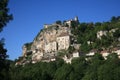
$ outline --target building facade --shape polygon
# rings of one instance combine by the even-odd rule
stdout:
[[[61,36],[57,37],[58,49],[59,50],[65,49],[66,50],[69,48],[70,44],[70,36],[68,35],[63,35],[65,36]]]

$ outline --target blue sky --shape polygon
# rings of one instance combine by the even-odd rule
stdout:
[[[82,22],[101,22],[111,20],[109,19],[113,16],[120,16],[120,0],[10,0],[9,3],[10,13],[12,13],[14,17],[14,20],[12,21],[4,28],[2,33],[0,33],[0,38],[4,37],[5,39],[5,47],[6,47],[8,51],[7,54],[9,55],[9,59],[11,59],[13,60],[17,58],[22,55],[22,46],[24,43],[33,41],[34,38],[40,30],[41,29],[42,29],[44,24],[49,24],[53,23],[58,20],[64,21],[62,20],[68,20],[77,16],[79,17],[79,21]]]

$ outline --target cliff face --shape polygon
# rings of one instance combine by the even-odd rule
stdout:
[[[23,45],[23,52],[22,57],[19,57],[17,64],[23,65],[24,64],[31,63],[29,62],[35,63],[39,61],[43,61],[47,62],[56,60],[56,57],[62,58],[67,63],[71,63],[71,60],[75,57],[79,57],[80,55],[84,55],[89,58],[97,53],[100,53],[106,60],[107,58],[107,56],[112,53],[117,53],[118,57],[120,58],[120,20],[114,22],[110,22],[96,23],[95,24],[91,23],[80,23],[79,25],[79,21],[77,17],[74,19],[70,19],[72,20],[64,21],[62,24],[61,21],[56,21],[56,23],[54,24],[45,24],[44,27],[38,34],[34,39],[33,42],[27,43]]]
[[[70,32],[70,28],[66,27],[58,26],[57,24],[53,26],[48,27],[50,28],[44,29],[43,30],[37,38],[36,36],[36,38],[33,42],[32,47],[31,45],[31,49],[33,53],[32,59],[33,61],[38,60],[36,61],[43,59],[41,58],[54,57],[55,56],[57,51],[58,51],[59,47],[58,44],[62,43],[62,40],[60,43],[57,38],[59,38],[60,35],[64,33],[64,34],[68,34],[64,36],[63,34],[63,38],[70,37],[69,30]],[[64,45],[68,47],[66,48],[67,50],[69,46],[67,46],[68,45],[70,44],[70,39],[67,39],[66,41],[68,44],[67,45]],[[65,29],[67,30],[64,30]]]
[[[31,55],[32,64],[33,63],[35,63],[39,61],[44,60],[44,61],[46,60],[50,61],[55,59],[54,58],[57,56],[57,52],[61,50],[67,50],[71,44],[71,37],[70,39],[71,33],[71,23],[74,22],[78,22],[77,18],[73,19],[75,20],[69,20],[67,21],[63,24],[59,24],[55,23],[57,24],[44,25],[44,29],[42,29],[34,39],[32,43],[28,43],[23,46],[23,57],[25,57]]]

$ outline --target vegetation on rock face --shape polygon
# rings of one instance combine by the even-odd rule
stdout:
[[[30,63],[23,66],[15,66],[15,62],[14,62],[7,60],[6,61],[7,56],[6,52],[8,51],[4,48],[4,39],[1,39],[0,42],[0,80],[120,80],[120,59],[119,59],[117,54],[112,54],[108,55],[106,60],[103,58],[101,54],[97,53],[92,57],[90,59],[86,59],[86,56],[81,56],[72,60],[71,64],[68,64],[64,62],[65,61],[59,58],[56,58],[56,61],[48,62],[50,63],[43,62],[39,62],[35,64],[32,64]],[[92,23],[79,23],[76,27],[76,23],[71,25],[73,26],[72,30],[71,30],[74,36],[77,40],[77,43],[81,44],[80,50],[84,52],[88,52],[92,49],[99,49],[111,48],[111,46],[116,47],[120,42],[119,37],[120,39],[120,16],[116,17],[112,17],[110,21],[101,23],[98,22],[94,24]],[[12,15],[8,14],[8,10],[10,10],[7,8],[8,0],[0,0],[0,32],[1,32],[8,22],[12,19]],[[101,30],[103,31],[107,31],[106,35],[102,36],[101,35],[101,39],[98,39],[96,33]],[[32,43],[27,43],[26,45],[28,49],[32,49],[31,48]],[[69,53],[74,51],[74,49],[75,48],[71,47],[68,49]],[[65,50],[63,54],[67,54],[67,50],[66,52]],[[31,56],[28,56],[27,59],[31,58]],[[113,30],[113,33],[111,29],[115,29],[116,31]],[[62,22],[56,22],[59,24]],[[89,40],[89,45],[88,43]],[[62,56],[64,55],[59,55]],[[22,56],[21,59],[23,58]]]
[[[13,66],[15,65],[11,64],[11,71],[9,71],[10,76],[11,80],[120,80],[119,73],[120,75],[120,59],[119,59],[117,54],[115,53],[114,55],[114,53],[107,56],[107,60],[103,58],[101,54],[99,53],[97,53],[93,56],[89,58],[83,55],[77,58],[73,58],[71,64],[67,63],[65,63],[63,59],[60,59],[60,57],[62,57],[65,55],[71,55],[68,53],[71,53],[75,51],[74,47],[72,46],[71,46],[67,49],[69,50],[62,50],[58,52],[56,61],[48,62],[50,63],[43,62],[39,62],[35,64],[32,64],[30,63],[23,66]],[[116,47],[120,47],[117,45],[120,44],[119,37],[120,39],[120,17],[112,17],[111,21],[107,22],[99,23],[101,22],[93,23],[80,23],[72,28],[71,29],[72,34],[75,39],[77,44],[81,44],[79,52],[80,51],[87,53],[91,50],[94,49],[98,50],[109,49]],[[100,31],[106,31],[106,35],[101,36],[101,38],[98,38],[96,33]],[[26,44],[28,47],[29,49],[30,45],[30,44]],[[29,59],[31,56],[26,57]],[[73,45],[75,41],[73,39]],[[73,23],[72,25],[74,25]]]
[[[32,42],[24,44],[26,46],[27,50],[31,50]]]
[[[30,63],[23,66],[15,66],[14,67],[15,63],[11,63],[10,67],[7,69],[10,69],[10,71],[8,71],[9,76],[9,80],[120,80],[119,73],[120,75],[120,59],[119,59],[117,54],[114,54],[114,53],[107,56],[107,60],[103,58],[101,54],[99,53],[97,53],[93,56],[89,58],[83,55],[77,58],[73,58],[71,64],[67,63],[64,62],[64,60],[59,58],[59,57],[63,57],[65,55],[69,55],[69,53],[71,53],[75,51],[74,47],[72,46],[70,46],[68,50],[62,50],[57,54],[58,56],[56,59],[56,61],[48,62],[50,63],[43,62],[39,62],[35,64],[32,64]],[[119,37],[120,39],[120,18],[118,17],[114,17],[110,20],[112,21],[100,23],[99,22],[92,24],[94,23],[80,23],[76,26],[78,27],[71,28],[72,33],[75,38],[77,42],[75,43],[80,44],[81,44],[80,49],[81,52],[88,53],[90,50],[95,49],[99,50],[106,49],[110,49],[115,47],[119,47],[118,44],[120,44]],[[101,38],[97,38],[97,32],[99,32],[100,31],[106,31],[106,35],[101,36]],[[28,49],[30,49],[32,43],[28,43],[24,45],[26,45]],[[26,57],[26,59],[32,58],[31,57],[31,56]],[[74,41],[73,39],[73,43],[74,45]]]
[[[72,28],[71,32],[72,30],[72,32],[75,36],[77,40],[77,43],[81,44],[81,46],[80,50],[84,52],[88,52],[92,49],[108,48],[113,45],[115,46],[116,44],[120,44],[120,41],[117,40],[120,38],[120,18],[119,16],[117,17],[112,17],[111,21],[107,22],[99,23],[101,22],[93,23],[79,23],[78,27]],[[106,35],[101,36],[101,39],[97,38],[97,32],[99,32],[100,31],[106,31]],[[113,33],[112,31],[113,29]],[[89,41],[89,45],[88,43]]]
[[[54,23],[61,25],[63,23],[59,20]]]

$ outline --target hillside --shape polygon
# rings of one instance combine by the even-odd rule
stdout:
[[[51,25],[45,25],[44,29],[40,31],[36,37],[34,38],[33,42],[27,43],[23,45],[23,55],[16,61],[10,65],[11,69],[10,69],[9,73],[11,77],[11,80],[120,80],[120,29],[120,17],[112,17],[110,21],[99,23],[101,22],[93,23],[82,23],[75,20],[70,24],[69,25],[65,23],[65,24],[60,21],[56,21],[56,23]]]
[[[117,53],[119,57],[120,51],[120,17],[112,17],[110,21],[106,22],[87,23],[83,23],[79,22],[78,17],[76,17],[73,19],[62,22],[63,21],[56,21],[55,23],[51,24],[45,24],[44,27],[37,35],[34,39],[33,42],[27,43],[23,45],[23,50],[22,57],[19,58],[16,64],[17,65],[25,64],[30,63],[35,63],[40,61],[47,62],[53,61],[56,60],[57,57],[61,58],[67,63],[71,63],[71,61],[74,57],[78,57],[82,55],[91,56],[92,56],[96,53],[100,53],[105,58],[111,53]]]

